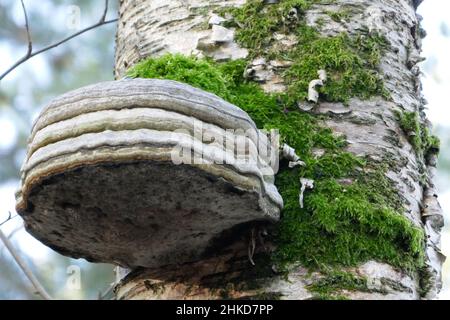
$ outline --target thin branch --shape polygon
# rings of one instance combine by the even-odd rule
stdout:
[[[29,57],[32,53],[32,43],[30,31],[29,25],[27,12],[23,0],[21,0],[21,3],[24,15],[26,31],[27,32],[28,50],[26,56],[27,57]]]
[[[24,228],[24,226],[25,225],[21,224],[8,234],[8,236],[7,236],[10,241],[15,235],[15,234]],[[3,255],[3,251],[5,247],[6,246],[4,246],[0,248],[0,254]]]
[[[8,211],[8,217],[5,221],[0,224],[0,227],[2,225],[10,220],[11,220],[11,215],[12,217],[11,211]]]
[[[103,23],[105,21],[108,9],[108,2],[110,1],[106,0],[105,1],[105,6],[103,14],[99,21],[99,23]]]
[[[37,51],[33,52],[32,50],[32,46],[29,34],[28,25],[26,14],[25,6],[23,6],[25,14],[26,25],[28,36],[29,36],[28,51],[26,55],[20,59],[9,68],[5,72],[0,75],[0,80],[1,80],[12,71],[25,62],[35,56],[39,54],[54,48],[82,34],[88,31],[107,24],[112,23],[117,21],[118,19],[105,20],[108,8],[108,0],[105,0],[105,8],[101,18],[100,18],[99,22],[77,32],[53,44],[47,46]]]
[[[30,57],[30,58],[43,52],[47,51],[56,47],[80,35],[88,31],[98,27],[102,25],[112,23],[117,21],[119,19],[111,19],[113,20],[109,20],[102,22],[100,22],[91,26],[81,30],[62,40],[46,47],[32,53]],[[0,81],[2,79],[1,75],[0,77]]]
[[[22,258],[18,254],[9,239],[4,234],[0,229],[0,238],[16,262],[32,284],[36,291],[43,299],[48,300],[52,300],[52,298],[47,292],[30,269]]]
[[[1,223],[0,222],[0,227],[7,223],[9,221],[19,216],[17,214],[13,216],[12,217],[11,211],[8,211],[9,214],[7,219]]]

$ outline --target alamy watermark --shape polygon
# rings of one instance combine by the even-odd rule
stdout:
[[[75,265],[71,265],[67,267],[66,272],[67,276],[66,285],[66,289],[71,290],[82,290],[81,273],[81,269],[79,266]]]
[[[205,165],[209,164],[230,165],[243,170],[250,170],[257,167],[263,175],[273,175],[277,173],[279,160],[279,134],[278,130],[263,131],[252,128],[248,129],[221,129],[217,127],[213,127],[198,120],[194,120],[192,130],[184,129],[179,129],[172,132],[171,140],[177,142],[175,147],[171,150],[171,160],[175,165],[184,164]]]

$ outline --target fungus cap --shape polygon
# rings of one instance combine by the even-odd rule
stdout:
[[[244,111],[214,95],[188,85],[168,80],[144,79],[126,79],[117,81],[102,82],[75,90],[54,99],[42,112],[34,124],[29,140],[26,159],[21,171],[21,187],[16,196],[16,209],[24,219],[27,230],[38,239],[60,253],[76,258],[84,258],[90,261],[115,263],[127,267],[153,267],[196,260],[201,257],[225,232],[243,224],[262,221],[273,222],[278,219],[283,202],[273,182],[273,174],[276,167],[278,149],[256,126]],[[238,141],[246,147],[240,149]]]

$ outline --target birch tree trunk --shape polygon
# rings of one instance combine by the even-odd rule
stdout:
[[[369,259],[356,265],[339,268],[351,277],[350,284],[324,274],[323,268],[312,271],[304,266],[293,263],[283,275],[267,260],[259,260],[255,267],[249,261],[248,249],[256,237],[248,234],[242,234],[221,245],[215,253],[195,262],[152,269],[133,270],[116,286],[117,299],[196,299],[251,298],[309,299],[317,297],[317,287],[331,284],[333,291],[331,297],[344,297],[352,299],[434,299],[441,285],[440,272],[443,257],[439,250],[442,215],[437,199],[437,192],[432,182],[436,164],[436,152],[420,153],[415,145],[415,137],[430,129],[423,111],[426,103],[421,95],[420,72],[419,68],[422,31],[420,27],[420,17],[416,14],[417,0],[337,0],[333,1],[317,1],[303,13],[297,8],[289,13],[295,19],[301,19],[308,25],[315,27],[323,37],[345,33],[352,37],[376,33],[384,37],[389,44],[382,54],[379,69],[384,87],[390,97],[375,96],[368,99],[353,97],[346,103],[320,100],[314,107],[299,101],[300,112],[308,112],[318,119],[336,135],[344,136],[347,141],[346,151],[388,167],[385,174],[393,184],[403,203],[402,215],[425,232],[424,265],[416,270],[405,271],[389,262]],[[209,57],[220,62],[243,58],[256,70],[254,77],[266,92],[283,92],[287,87],[277,69],[268,67],[273,61],[263,60],[259,69],[256,57],[249,57],[249,50],[236,40],[236,26],[221,24],[222,20],[231,18],[226,14],[218,15],[226,7],[243,7],[246,0],[121,0],[116,45],[115,74],[117,79],[123,77],[128,69],[144,58],[161,56],[166,53],[180,53],[187,56]],[[286,48],[303,45],[295,40],[297,35],[287,33],[275,36],[268,45]],[[397,114],[416,115],[422,132],[408,130]],[[266,240],[265,246],[256,244],[256,256],[269,245],[275,245]],[[350,178],[341,180],[343,184],[353,182]],[[358,284],[358,279],[364,279],[364,285]],[[339,284],[333,287],[333,281]],[[262,69],[266,72],[257,74]]]

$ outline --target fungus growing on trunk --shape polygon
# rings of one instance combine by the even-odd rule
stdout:
[[[22,185],[17,194],[17,210],[24,219],[27,230],[41,241],[62,254],[100,262],[109,262],[128,267],[151,267],[197,260],[224,232],[242,224],[250,225],[254,222],[273,222],[278,220],[283,201],[273,183],[277,162],[278,149],[267,136],[257,129],[254,123],[244,111],[214,95],[188,85],[168,80],[142,79],[125,79],[118,81],[104,82],[74,90],[55,99],[44,109],[34,125],[29,140],[27,157],[22,168]]]

